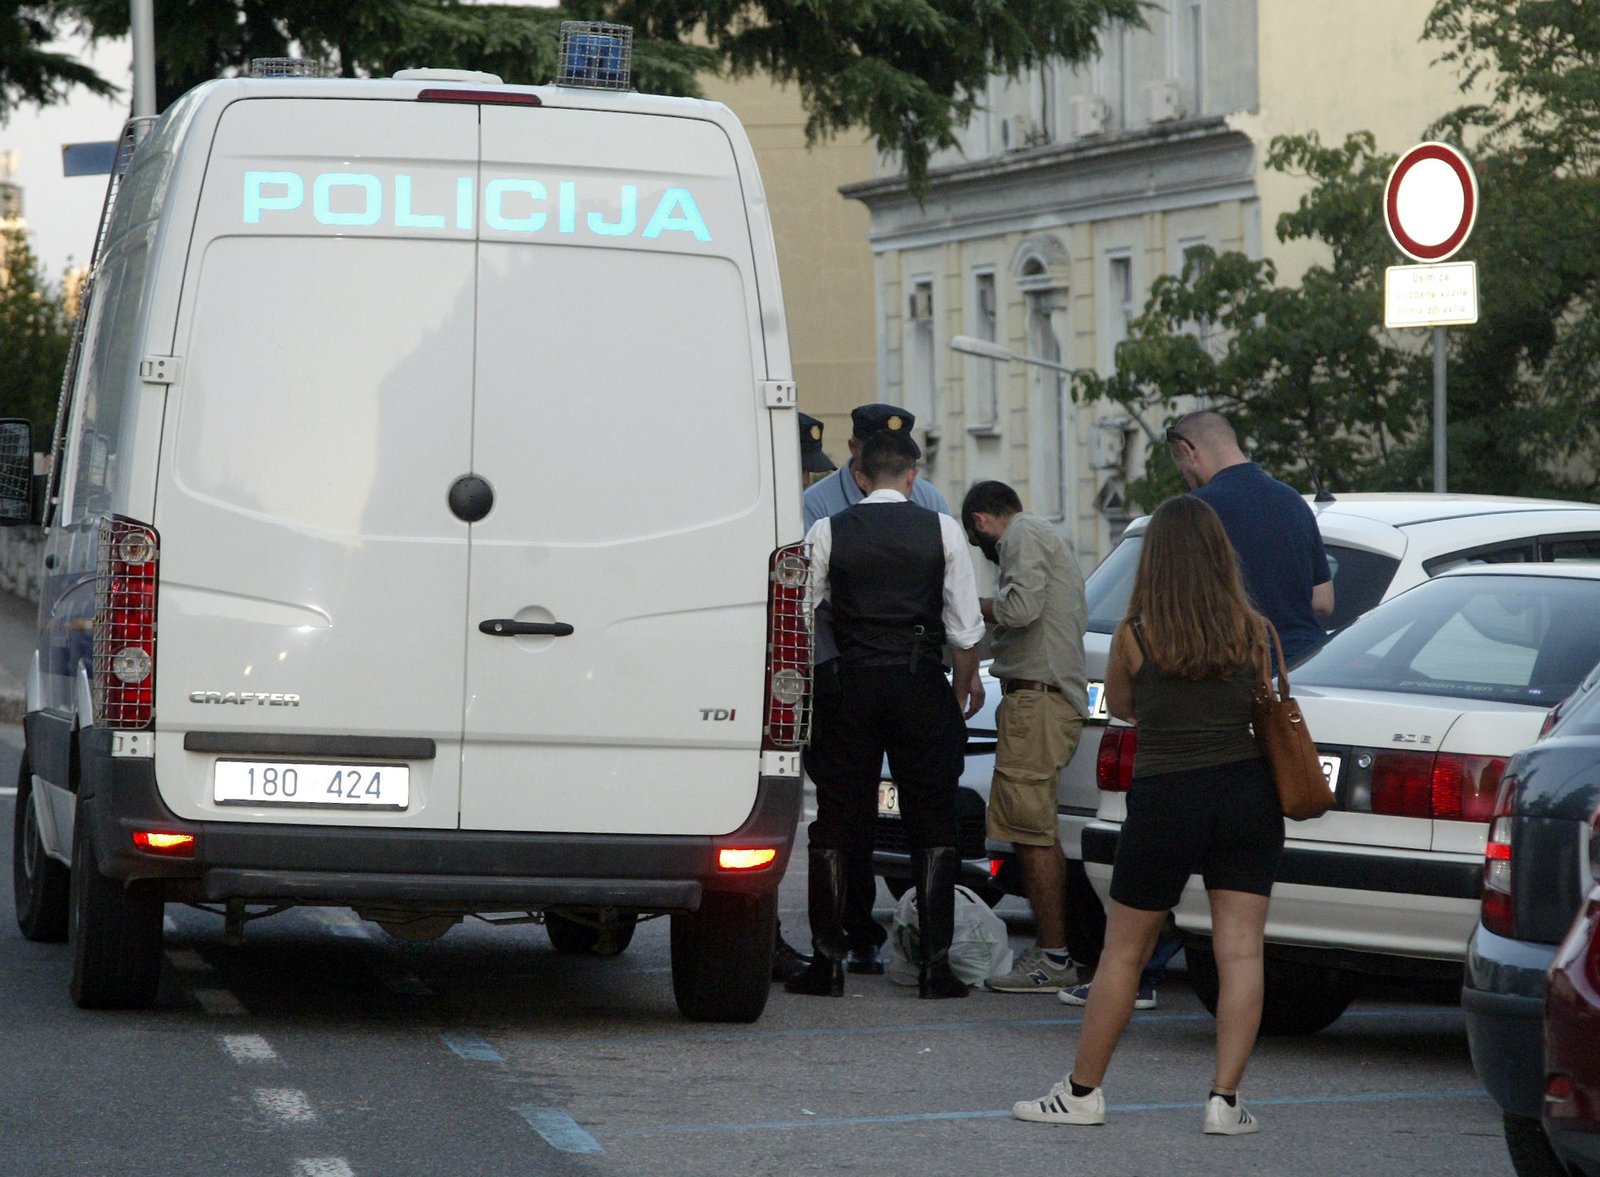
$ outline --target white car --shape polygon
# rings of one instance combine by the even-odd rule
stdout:
[[[1368,975],[1456,981],[1478,913],[1486,836],[1503,770],[1512,755],[1536,739],[1548,710],[1578,686],[1600,657],[1600,564],[1551,563],[1460,567],[1387,601],[1336,635],[1323,649],[1291,674],[1291,684],[1322,757],[1335,798],[1335,808],[1317,820],[1287,823],[1288,840],[1268,913],[1265,1033],[1310,1033],[1336,1020]],[[1085,865],[1098,893],[1107,893],[1138,732],[1119,723],[1107,728],[1098,757],[1102,788],[1098,817],[1084,833]],[[1209,947],[1210,915],[1201,880],[1193,878],[1175,913],[1179,928],[1189,935],[1188,968],[1201,1000],[1214,1009],[1217,976]]]

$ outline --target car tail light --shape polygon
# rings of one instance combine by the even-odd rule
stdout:
[[[145,852],[172,857],[193,858],[196,852],[196,838],[193,834],[167,831],[141,831],[132,833],[132,841],[137,848]]]
[[[804,544],[791,544],[773,551],[769,564],[768,625],[765,716],[763,750],[789,750],[801,748],[808,739],[812,690],[812,637],[809,607],[810,563],[808,550]]]
[[[1388,815],[1428,818],[1432,816],[1433,770],[1434,754],[1408,751],[1379,750],[1374,753],[1371,791],[1373,812]]]
[[[1481,921],[1487,930],[1500,936],[1512,936],[1514,932],[1514,916],[1512,886],[1512,840],[1514,803],[1516,794],[1516,777],[1508,776],[1502,779],[1496,795],[1487,836],[1481,905]]]
[[[1371,812],[1385,815],[1485,822],[1491,819],[1496,792],[1507,763],[1506,758],[1398,750],[1377,750],[1373,752]]]
[[[1434,818],[1449,820],[1489,821],[1493,814],[1498,790],[1507,762],[1506,758],[1438,753],[1433,768],[1432,806]]]
[[[113,729],[138,729],[151,727],[153,712],[159,542],[154,528],[116,515],[101,522],[93,629],[92,686],[95,725]]]
[[[1103,729],[1096,762],[1097,786],[1104,791],[1126,792],[1130,788],[1137,745],[1137,728],[1112,725]]]
[[[759,848],[724,848],[719,850],[718,859],[718,868],[727,871],[745,871],[762,869],[768,866],[775,860],[777,853],[776,849],[768,847]]]

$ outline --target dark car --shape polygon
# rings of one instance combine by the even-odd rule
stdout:
[[[1600,674],[1598,667],[1552,715],[1541,738],[1509,761],[1496,800],[1487,840],[1480,920],[1468,943],[1462,996],[1472,1060],[1481,1082],[1502,1110],[1506,1143],[1520,1177],[1565,1177],[1566,1135],[1552,1142],[1540,1121],[1545,1107],[1546,1078],[1543,1033],[1548,971],[1593,885],[1588,852],[1594,838],[1591,821],[1600,796]]]
[[[1600,1177],[1600,814],[1597,810],[1590,831],[1590,872],[1595,884],[1549,970],[1545,1014],[1545,1059],[1546,1081],[1542,1123],[1553,1152],[1564,1159],[1571,1173]]]

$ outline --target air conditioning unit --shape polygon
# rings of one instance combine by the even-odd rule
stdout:
[[[1149,84],[1145,89],[1147,101],[1147,115],[1149,123],[1159,123],[1182,119],[1187,114],[1179,85],[1176,81],[1170,79]]]
[[[932,291],[930,287],[924,286],[917,286],[911,291],[908,302],[908,317],[914,321],[930,320],[932,316]]]
[[[1012,115],[1004,117],[1001,121],[1000,133],[1002,149],[1007,152],[1016,152],[1048,142],[1049,137],[1044,127],[1027,115]]]
[[[1104,99],[1097,96],[1076,96],[1072,104],[1074,133],[1080,137],[1090,137],[1106,133],[1111,127],[1112,114],[1110,106]]]
[[[1090,460],[1093,467],[1100,470],[1118,470],[1123,466],[1127,450],[1129,420],[1123,416],[1098,420],[1095,429],[1090,438]]]

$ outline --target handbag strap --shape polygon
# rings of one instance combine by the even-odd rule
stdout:
[[[1259,673],[1258,681],[1265,686],[1270,693],[1272,689],[1271,660],[1275,655],[1279,682],[1277,698],[1284,699],[1290,697],[1290,687],[1286,662],[1277,630],[1270,620],[1263,617],[1263,623],[1270,638],[1270,647],[1263,650],[1265,661],[1258,658],[1257,666]]]

